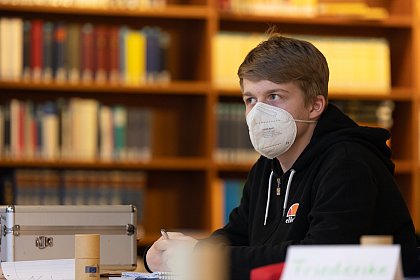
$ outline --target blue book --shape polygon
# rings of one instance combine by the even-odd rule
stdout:
[[[126,26],[122,26],[119,30],[119,72],[120,82],[126,82],[126,76],[127,78],[126,71],[126,67],[125,63],[126,57],[126,36],[128,31],[128,27]]]
[[[43,29],[43,80],[48,82],[52,80],[53,75],[52,71],[53,67],[53,48],[54,36],[53,38],[54,32],[54,26],[52,22],[44,22]]]
[[[23,24],[23,76],[23,80],[29,80],[31,76],[31,21],[29,20],[25,20]]]
[[[157,80],[158,71],[159,67],[160,50],[159,45],[159,29],[150,27],[144,27],[143,31],[146,36],[146,73],[147,81],[153,82]]]
[[[53,44],[53,57],[52,62],[54,79],[58,81],[66,81],[66,74],[65,72],[67,68],[66,64],[65,55],[66,52],[65,49],[67,37],[67,32],[66,28],[64,24],[59,22],[54,25]]]
[[[224,222],[225,224],[229,222],[229,216],[233,209],[239,206],[240,201],[241,197],[241,181],[232,179],[228,179],[224,181],[224,211],[225,209],[224,218]]]

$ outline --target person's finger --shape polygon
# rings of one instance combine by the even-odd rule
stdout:
[[[185,236],[183,233],[179,232],[167,232],[170,239],[174,239],[177,238],[181,236]]]

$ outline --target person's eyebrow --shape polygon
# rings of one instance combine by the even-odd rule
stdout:
[[[285,89],[279,88],[276,89],[270,89],[263,92],[264,95],[272,94],[273,93],[278,92],[291,93]],[[254,95],[250,92],[244,92],[243,95],[245,97],[252,96]]]

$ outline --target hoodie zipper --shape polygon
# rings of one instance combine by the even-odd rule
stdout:
[[[276,192],[276,196],[280,196],[281,194],[281,188],[280,186],[281,178],[279,178],[281,177],[277,178],[277,185]]]

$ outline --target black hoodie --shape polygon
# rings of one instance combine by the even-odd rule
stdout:
[[[412,275],[416,269],[416,242],[414,228],[409,212],[393,177],[394,165],[390,159],[391,152],[385,142],[390,136],[388,131],[378,128],[360,127],[334,106],[330,104],[319,120],[313,134],[311,141],[290,169],[283,173],[278,161],[260,157],[250,171],[244,189],[240,206],[234,209],[230,215],[229,222],[225,227],[214,232],[213,236],[221,235],[230,243],[231,265],[231,279],[249,279],[251,268],[284,261],[288,245],[300,244],[358,244],[362,235],[392,235],[395,243],[401,245],[404,275]],[[269,184],[271,185],[270,198],[268,199]]]

